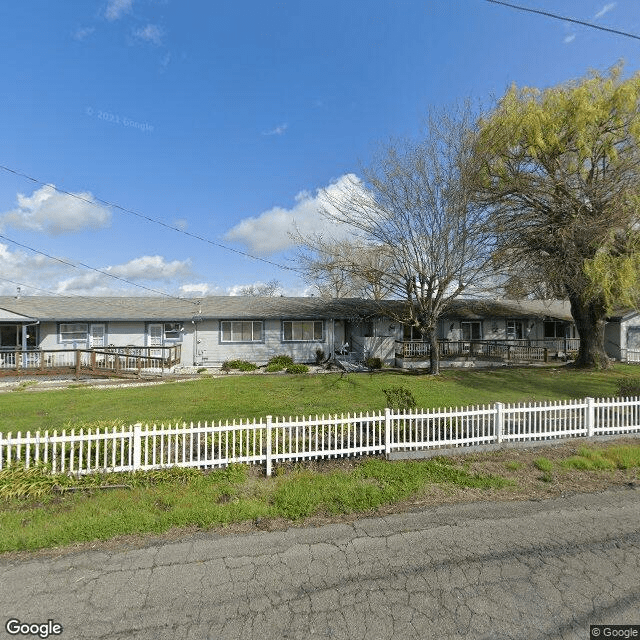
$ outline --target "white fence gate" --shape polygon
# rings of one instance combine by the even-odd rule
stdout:
[[[307,459],[322,459],[408,451],[439,449],[509,442],[530,442],[572,437],[586,437],[640,433],[640,397],[612,399],[586,399],[526,404],[501,404],[461,408],[381,412],[290,419],[268,417],[259,420],[212,424],[140,425],[50,432],[0,433],[0,470],[17,461],[28,467],[37,463],[47,463],[53,472],[76,474],[145,470],[173,467],[218,468],[233,463],[264,464],[269,476],[274,463]]]

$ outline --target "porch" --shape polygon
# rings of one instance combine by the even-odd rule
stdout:
[[[554,339],[510,340],[476,340],[458,341],[438,340],[440,358],[444,360],[465,359],[478,360],[516,362],[546,362],[551,359],[558,358],[568,359],[572,353],[578,353],[580,338],[556,338]],[[395,341],[395,354],[397,359],[404,360],[427,360],[430,356],[430,344],[423,341]]]
[[[127,377],[145,374],[160,374],[171,371],[181,361],[181,344],[169,347],[102,347],[98,349],[68,349],[50,350],[22,349],[0,350],[0,376],[31,375],[85,375]]]

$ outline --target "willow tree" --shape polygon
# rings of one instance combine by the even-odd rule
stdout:
[[[351,229],[356,242],[379,255],[377,262],[355,260],[345,251],[339,257],[338,266],[361,280],[378,283],[388,292],[388,296],[405,304],[381,305],[381,311],[402,323],[417,328],[430,344],[430,367],[433,374],[440,372],[437,332],[439,318],[451,308],[452,301],[463,294],[479,294],[491,274],[492,242],[484,210],[474,204],[466,172],[473,149],[471,131],[473,120],[468,105],[430,116],[425,138],[417,142],[391,142],[383,146],[376,159],[362,170],[363,179],[352,176],[341,182],[341,187],[324,191],[324,214],[332,223]],[[306,245],[322,250],[313,240]]]
[[[629,303],[622,295],[624,284],[635,280],[638,244],[624,241],[636,226],[640,213],[637,196],[640,191],[640,73],[623,80],[619,65],[606,74],[592,73],[582,79],[544,90],[511,87],[492,112],[480,120],[476,147],[478,167],[477,194],[480,202],[491,209],[497,241],[496,261],[506,266],[524,282],[534,284],[570,302],[571,312],[581,339],[576,366],[606,368],[609,363],[604,346],[604,331],[607,314],[616,303]]]

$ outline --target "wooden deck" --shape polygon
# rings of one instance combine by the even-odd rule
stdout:
[[[26,350],[8,350],[0,351],[0,376],[33,375],[84,375],[118,377],[138,377],[144,374],[151,375],[160,375],[173,369],[181,361],[181,345],[167,347],[108,347],[97,349]]]

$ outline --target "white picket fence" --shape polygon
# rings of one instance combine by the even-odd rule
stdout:
[[[212,424],[140,425],[52,432],[0,433],[0,470],[19,460],[28,467],[40,462],[49,464],[53,472],[76,474],[144,470],[175,467],[218,468],[234,463],[265,464],[267,476],[271,474],[274,463],[308,459],[324,459],[372,454],[390,454],[395,451],[412,451],[515,442],[530,442],[563,438],[640,433],[640,397],[612,399],[586,399],[525,404],[501,404],[461,408],[401,411],[386,409],[382,412],[288,419],[267,417],[259,420]]]

